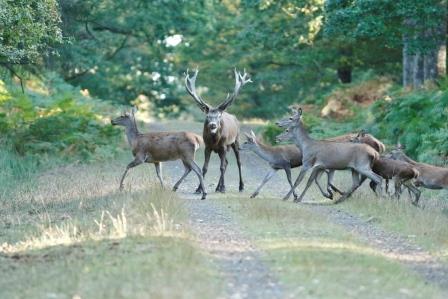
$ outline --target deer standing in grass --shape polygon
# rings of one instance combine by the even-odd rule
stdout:
[[[212,151],[218,154],[220,159],[220,169],[221,175],[215,191],[224,193],[226,189],[224,181],[224,176],[228,162],[226,156],[228,150],[232,148],[236,158],[239,174],[239,191],[242,192],[244,187],[241,170],[241,164],[239,152],[239,141],[238,141],[240,129],[239,123],[235,116],[224,111],[234,102],[242,86],[251,81],[245,72],[243,75],[235,70],[235,85],[233,93],[228,95],[224,102],[216,107],[213,107],[206,103],[196,92],[195,83],[198,72],[197,68],[191,78],[187,71],[185,81],[186,90],[192,97],[198,105],[201,110],[206,114],[203,130],[203,137],[205,145],[205,159],[202,171],[203,177],[207,173],[210,156]],[[198,193],[202,192],[203,188],[201,184],[196,191]]]
[[[126,113],[115,119],[111,120],[111,124],[125,127],[126,134],[128,142],[131,148],[134,159],[126,168],[120,181],[120,190],[123,190],[123,182],[129,169],[144,163],[154,163],[157,175],[161,185],[163,188],[162,167],[161,162],[176,160],[182,160],[185,168],[185,172],[172,188],[175,192],[181,183],[189,173],[193,170],[198,176],[202,192],[202,199],[205,199],[207,194],[204,187],[202,174],[200,168],[194,161],[195,153],[203,142],[199,135],[189,132],[162,132],[140,133],[137,127],[133,109],[131,113]]]
[[[406,162],[410,164],[418,170],[419,174],[418,178],[416,180],[415,185],[418,187],[423,187],[429,189],[448,189],[448,168],[434,166],[429,164],[417,162],[408,157],[403,151],[403,149],[399,143],[397,147],[387,156],[395,160],[400,160]]]
[[[246,141],[240,146],[241,150],[248,150],[252,151],[265,161],[267,161],[272,169],[266,175],[261,183],[256,190],[250,197],[253,198],[257,196],[262,188],[273,176],[278,170],[283,169],[285,172],[289,183],[292,189],[293,186],[291,178],[291,169],[302,166],[302,154],[299,148],[295,145],[288,144],[288,145],[269,146],[264,144],[258,140],[253,131],[252,130],[250,135],[246,133]],[[323,195],[329,198],[333,198],[332,190],[327,187],[327,193],[324,192],[322,187],[316,178],[316,182]],[[343,193],[333,186],[332,185],[333,190],[341,193]],[[295,200],[298,197],[295,191],[293,193]]]
[[[303,165],[301,171],[290,192],[283,198],[287,200],[303,179],[307,171],[312,169],[312,171],[305,188],[299,197],[295,202],[300,202],[313,181],[321,175],[325,170],[339,170],[352,169],[352,186],[350,190],[341,197],[339,202],[349,197],[359,186],[359,174],[366,176],[375,182],[379,186],[381,186],[382,178],[373,172],[371,168],[374,160],[378,159],[379,155],[373,148],[365,144],[351,143],[344,143],[329,141],[316,140],[311,138],[304,127],[301,120],[302,114],[302,110],[300,107],[293,116],[282,120],[276,123],[281,127],[286,129],[286,134],[281,136],[281,139],[292,137],[295,144],[299,147],[302,152],[303,157],[302,161]]]

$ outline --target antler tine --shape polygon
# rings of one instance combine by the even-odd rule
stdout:
[[[187,92],[189,93],[198,104],[203,111],[209,109],[209,105],[204,102],[201,97],[197,94],[195,86],[195,83],[197,76],[199,70],[196,68],[193,75],[190,78],[189,74],[189,70],[187,68],[185,79],[185,84]]]
[[[246,78],[248,75],[244,68],[244,73],[243,75],[234,68],[235,80],[235,86],[233,94],[228,94],[224,102],[217,107],[221,110],[225,110],[236,98],[239,92],[240,88],[249,82],[252,82],[250,78]]]

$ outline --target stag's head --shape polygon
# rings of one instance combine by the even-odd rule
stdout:
[[[195,83],[198,72],[197,68],[192,76],[189,75],[188,70],[187,71],[185,79],[185,84],[187,92],[191,95],[202,111],[206,114],[205,125],[211,134],[216,134],[220,130],[221,126],[222,115],[225,110],[231,105],[236,98],[239,92],[240,88],[249,82],[252,82],[245,71],[243,75],[235,69],[235,86],[234,90],[232,94],[228,94],[226,99],[221,104],[216,107],[213,107],[205,102],[196,92]]]
[[[134,106],[131,111],[132,112],[123,112],[120,116],[116,118],[111,120],[111,124],[114,125],[120,126],[129,127],[133,126],[135,123],[135,118],[134,114],[136,110],[136,109]]]
[[[300,107],[296,110],[294,111],[292,116],[285,118],[276,122],[277,125],[282,128],[288,128],[296,126],[298,126],[302,116],[302,110]]]
[[[240,150],[253,150],[257,147],[258,147],[256,136],[252,130],[251,130],[250,134],[246,133],[244,133],[246,138],[246,141],[240,146]]]

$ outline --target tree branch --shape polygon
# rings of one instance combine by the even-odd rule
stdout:
[[[13,76],[14,76],[18,78],[20,82],[22,93],[25,93],[23,82],[23,80],[21,76],[17,74],[17,73],[12,66],[6,63],[1,63],[0,65],[4,67],[10,71],[12,77]]]

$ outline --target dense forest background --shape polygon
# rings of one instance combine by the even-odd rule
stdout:
[[[446,46],[447,2],[439,0],[304,0],[214,1],[154,0],[150,1],[98,0],[0,0],[0,73],[2,81],[0,99],[0,130],[3,142],[20,154],[33,153],[43,154],[57,152],[78,157],[111,156],[113,151],[102,148],[116,138],[118,132],[105,124],[104,118],[116,114],[120,107],[134,105],[158,118],[200,118],[200,112],[186,93],[183,85],[184,71],[199,67],[198,86],[203,97],[212,104],[222,101],[233,84],[233,68],[246,68],[254,83],[246,86],[229,111],[243,119],[258,118],[272,120],[285,114],[291,104],[300,104],[309,111],[307,123],[317,135],[327,136],[365,128],[390,144],[399,141],[406,145],[411,156],[437,163],[445,163],[448,152],[448,129],[446,124],[448,97],[448,82],[446,78]],[[263,132],[271,141],[277,130],[268,124]]]

